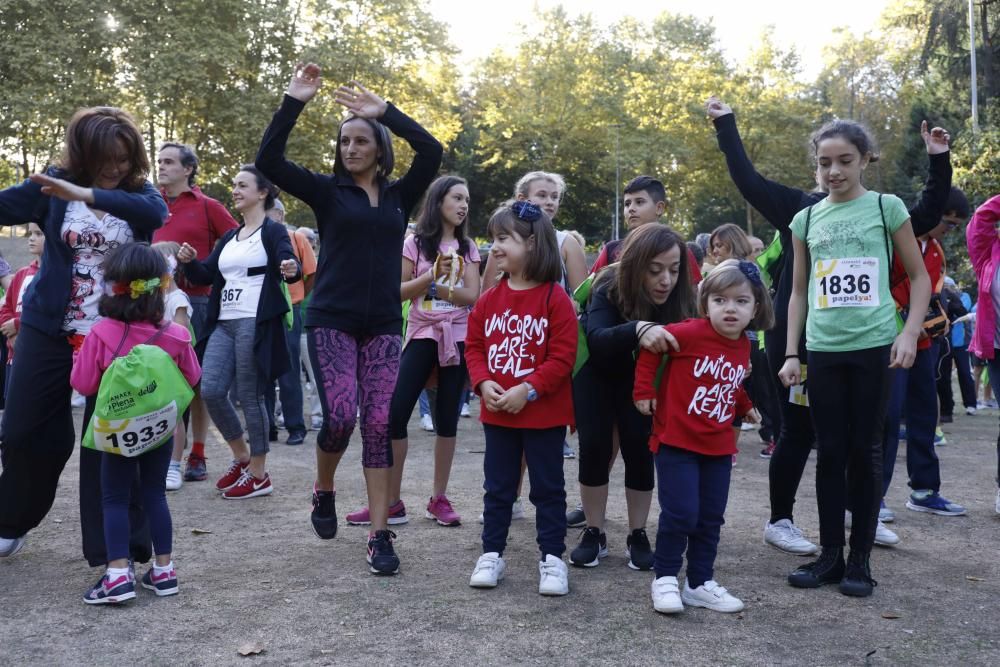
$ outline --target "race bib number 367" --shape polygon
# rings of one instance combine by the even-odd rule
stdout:
[[[815,308],[822,309],[840,307],[877,307],[879,303],[879,259],[871,257],[843,258],[816,261],[814,266]]]

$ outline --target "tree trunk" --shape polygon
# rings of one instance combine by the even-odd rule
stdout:
[[[980,3],[980,26],[982,38],[983,71],[983,84],[980,94],[981,108],[989,109],[991,100],[996,96],[994,70],[993,45],[989,28],[989,15],[988,8],[991,3],[984,1]]]
[[[749,202],[745,201],[746,221],[746,231],[748,236],[753,236],[753,225],[752,208]]]

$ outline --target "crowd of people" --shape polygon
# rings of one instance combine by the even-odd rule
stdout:
[[[322,82],[319,66],[300,63],[251,163],[241,166],[232,182],[231,211],[197,187],[198,159],[190,145],[168,141],[157,152],[157,188],[141,134],[128,113],[108,106],[80,110],[67,124],[64,153],[50,168],[0,192],[0,225],[27,225],[28,250],[37,258],[5,281],[0,332],[7,338],[0,485],[0,558],[16,555],[53,505],[58,479],[77,444],[70,393],[85,396],[79,484],[84,558],[105,571],[83,597],[87,604],[117,604],[135,598],[136,583],[162,597],[179,592],[166,491],[209,478],[206,443],[211,422],[228,446],[230,463],[213,471],[222,499],[247,500],[275,492],[266,459],[281,425],[293,447],[317,427],[311,525],[320,540],[338,533],[335,476],[358,422],[368,503],[345,516],[349,524],[370,526],[366,560],[372,574],[393,575],[401,568],[391,528],[409,522],[401,491],[411,413],[432,386],[437,399],[420,414],[436,433],[426,518],[451,527],[463,522],[447,495],[459,422],[475,393],[484,435],[482,550],[468,583],[475,588],[495,588],[506,573],[505,551],[510,523],[525,516],[520,494],[527,474],[539,548],[539,594],[568,594],[567,528],[582,528],[568,564],[593,569],[607,555],[606,512],[612,468],[621,454],[628,516],[625,544],[630,569],[650,572],[653,609],[669,615],[691,606],[736,613],[744,603],[716,581],[715,566],[740,431],[757,426],[769,467],[770,514],[763,528],[764,542],[788,554],[816,557],[788,574],[789,585],[807,589],[835,583],[846,596],[872,595],[872,547],[898,544],[889,489],[900,439],[906,441],[907,509],[948,517],[967,511],[941,494],[940,425],[954,419],[951,368],[957,369],[965,414],[976,414],[980,381],[1000,392],[999,195],[971,214],[966,194],[952,186],[948,132],[920,127],[929,162],[927,182],[915,205],[865,188],[864,171],[879,155],[866,128],[849,120],[826,123],[811,136],[816,186],[810,192],[771,181],[757,172],[744,150],[732,109],[716,97],[705,102],[730,176],[742,195],[775,230],[770,245],[727,223],[689,242],[660,221],[669,201],[661,180],[643,174],[624,186],[625,239],[607,243],[589,267],[582,236],[555,228],[567,184],[560,174],[534,170],[520,179],[488,219],[489,252],[484,260],[470,232],[469,186],[461,176],[439,175],[443,146],[413,119],[356,81],[335,90],[335,99],[349,112],[337,130],[332,174],[300,166],[285,156],[288,139]],[[978,280],[974,300],[949,277],[942,237],[967,223],[968,252]],[[796,525],[792,510],[811,450],[816,449],[818,546]],[[579,505],[567,512],[567,429],[577,431]],[[312,209],[316,229],[286,227],[281,197],[298,199]],[[396,179],[393,134],[414,149],[410,167]],[[659,507],[655,543],[646,532],[655,489]],[[140,578],[134,564],[154,561]]]

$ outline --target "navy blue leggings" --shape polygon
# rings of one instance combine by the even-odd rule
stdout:
[[[172,522],[166,498],[165,479],[173,446],[173,437],[158,448],[133,458],[107,453],[102,454],[101,473],[102,499],[104,530],[108,561],[129,557],[130,522],[129,517],[130,496],[135,478],[138,473],[143,505],[148,518],[154,551],[158,555],[170,554],[172,550]]]
[[[662,444],[655,458],[658,481],[657,486],[660,508],[654,563],[655,577],[676,576],[679,572],[685,551],[688,559],[687,584],[693,589],[713,579],[715,561],[728,498],[732,465],[731,455],[709,456]]]

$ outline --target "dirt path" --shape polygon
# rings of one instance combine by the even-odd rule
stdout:
[[[890,499],[902,545],[873,555],[873,572],[880,585],[871,599],[847,599],[832,588],[806,592],[788,587],[784,576],[801,561],[762,544],[761,527],[768,515],[766,468],[755,433],[744,434],[717,565],[717,579],[748,604],[742,615],[724,615],[698,609],[670,618],[652,612],[649,597],[650,574],[627,569],[624,556],[625,520],[621,464],[613,474],[608,531],[611,554],[597,569],[570,569],[571,595],[553,600],[538,596],[532,512],[511,529],[507,579],[494,591],[471,590],[466,583],[480,549],[476,519],[481,509],[482,429],[475,420],[462,419],[450,495],[465,524],[445,529],[421,518],[431,475],[431,440],[414,422],[404,492],[412,523],[397,529],[402,571],[396,578],[377,578],[366,573],[365,529],[343,525],[343,517],[364,499],[358,442],[353,442],[338,479],[338,513],[342,526],[336,540],[316,539],[308,523],[314,432],[302,448],[274,444],[269,466],[276,485],[274,496],[246,501],[222,501],[209,482],[189,484],[169,496],[175,524],[175,552],[182,593],[160,600],[144,591],[125,609],[87,607],[79,598],[97,576],[80,558],[77,498],[78,458],[75,454],[62,478],[55,507],[18,556],[0,562],[0,663],[5,664],[421,664],[775,664],[1000,664],[1000,565],[1000,516],[994,514],[996,411],[971,417],[962,416],[948,431],[949,444],[940,449],[945,494],[969,507],[969,517],[947,519],[905,510],[905,462],[901,455]],[[814,466],[810,461],[799,497],[797,521],[814,540],[818,534],[813,486]],[[217,440],[209,446],[211,479],[224,467],[223,446]],[[241,658],[236,649],[248,641],[260,641],[267,651],[255,657]],[[577,501],[575,460],[566,463],[570,501]]]

